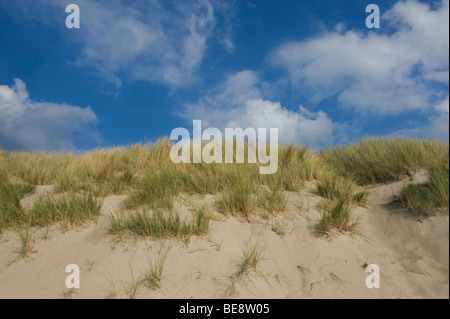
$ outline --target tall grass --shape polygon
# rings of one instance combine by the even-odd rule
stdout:
[[[65,228],[72,226],[77,226],[82,225],[88,222],[96,221],[102,206],[102,200],[95,198],[92,194],[86,193],[82,194],[72,193],[68,193],[60,196],[42,195],[35,201],[33,207],[28,213],[29,222],[34,226],[47,226],[59,223]]]
[[[72,200],[66,198],[66,204],[62,204],[56,199],[66,193],[90,194],[91,199],[116,194],[128,194],[129,198],[125,202],[125,208],[134,209],[143,206],[156,211],[173,211],[173,198],[183,191],[189,194],[220,194],[219,206],[224,213],[241,215],[248,219],[260,206],[269,211],[283,211],[285,207],[284,191],[298,192],[303,189],[306,181],[316,180],[317,194],[335,203],[342,200],[351,205],[364,205],[367,197],[367,192],[355,192],[356,184],[362,185],[399,179],[413,168],[425,168],[432,172],[434,168],[448,167],[449,157],[449,145],[436,141],[412,139],[398,139],[370,138],[348,146],[338,146],[318,153],[296,145],[279,146],[278,151],[279,166],[277,172],[271,175],[259,175],[260,163],[248,163],[249,145],[243,145],[245,164],[224,164],[225,153],[222,149],[223,163],[173,164],[170,159],[171,142],[165,137],[154,144],[137,145],[92,151],[80,154],[55,154],[0,151],[0,230],[18,223],[22,225],[31,219],[36,224],[43,225],[57,221],[70,224],[95,219],[95,214],[87,213],[86,206],[95,213],[97,204],[86,201],[82,205],[72,195]],[[415,186],[405,190],[404,203],[415,210],[429,211],[429,205],[449,205],[442,201],[442,187],[434,184]],[[20,206],[20,199],[36,185],[46,185],[55,184],[57,195],[52,199],[40,199],[29,215]],[[427,200],[418,198],[423,187],[427,187],[423,195],[432,192],[437,194],[426,196]],[[175,214],[165,222],[177,224]],[[155,213],[155,217],[145,216],[143,220],[155,218],[161,213]],[[61,210],[65,213],[48,213],[55,209]],[[13,185],[9,180],[18,181]],[[269,192],[261,192],[267,187]]]
[[[362,140],[358,143],[346,146],[338,146],[331,149],[323,150],[321,154],[325,161],[339,174],[351,178],[361,185],[395,180],[402,176],[407,174],[411,168],[428,168],[445,164],[449,162],[449,147],[447,143],[436,141],[401,138],[392,139],[378,138],[370,138]]]
[[[351,205],[346,201],[341,199],[337,202],[329,202],[323,205],[323,209],[324,211],[322,219],[318,227],[319,232],[324,233],[329,233],[333,228],[341,232],[345,231],[349,231],[353,230],[356,224],[352,222],[351,217]]]
[[[354,189],[354,185],[353,181],[348,178],[337,175],[333,173],[329,173],[327,172],[322,175],[317,184],[317,188],[316,190],[317,194],[326,199],[333,200],[331,201],[340,200],[344,200],[348,202],[363,206],[366,204],[368,193],[367,191],[361,191],[356,193]]]
[[[20,201],[26,194],[30,193],[34,190],[34,186],[29,185],[25,184],[14,184],[4,181],[0,183],[0,232],[6,228],[12,226],[23,224],[26,219],[26,214],[21,205]]]
[[[162,238],[179,238],[177,239],[188,238],[194,235],[203,235],[209,233],[209,222],[211,218],[211,214],[206,209],[201,209],[196,212],[191,220],[182,220],[178,213],[164,212],[160,210],[156,210],[151,212],[144,209],[140,212],[134,213],[126,216],[122,215],[118,216],[111,215],[110,218],[111,229],[112,233],[121,236],[128,232],[139,237],[149,237],[157,239]]]
[[[220,209],[225,213],[235,214],[236,213],[240,214],[247,218],[254,213],[258,205],[258,197],[255,195],[256,191],[256,185],[249,175],[244,173],[243,171],[238,171],[237,173],[231,176],[227,182],[222,194],[222,197],[219,202]]]
[[[436,167],[429,170],[430,181],[422,184],[410,185],[403,189],[399,196],[397,198],[402,204],[404,206],[414,212],[421,214],[428,215],[426,216],[434,215],[437,209],[449,206],[449,171],[448,167]]]
[[[126,208],[135,208],[145,204],[154,209],[163,208],[170,210],[173,208],[173,198],[182,188],[180,177],[176,172],[174,166],[165,170],[149,171],[141,181],[136,184],[129,197],[125,202]]]
[[[276,188],[270,191],[264,190],[261,196],[261,204],[267,211],[271,213],[278,212],[282,212],[286,210],[287,205],[287,201],[283,193],[280,189]]]

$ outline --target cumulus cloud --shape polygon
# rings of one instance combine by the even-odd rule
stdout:
[[[246,127],[261,128],[278,128],[279,142],[283,144],[295,143],[309,146],[310,148],[317,149],[330,143],[332,139],[333,126],[332,122],[325,113],[320,111],[316,113],[311,112],[301,105],[297,111],[291,111],[286,108],[282,107],[280,102],[274,102],[261,99],[256,99],[247,101],[240,117],[234,119],[230,119],[225,125],[225,127],[240,127],[245,129]]]
[[[205,96],[195,103],[188,103],[179,115],[190,121],[200,118],[203,127],[212,126],[223,130],[226,127],[246,129],[250,127],[255,128],[278,128],[279,142],[284,144],[293,143],[303,144],[316,149],[332,142],[333,124],[326,114],[320,111],[316,113],[308,111],[305,107],[301,106],[295,111],[291,111],[277,102],[262,99],[262,89],[264,85],[254,71],[245,70],[231,75],[209,95]]]
[[[363,112],[372,112],[380,114],[391,114],[414,110],[432,110],[432,106],[441,94],[434,86],[437,82],[448,84],[449,58],[449,0],[444,0],[438,8],[433,10],[429,5],[410,0],[399,2],[380,19],[383,25],[381,31],[363,31],[349,30],[345,32],[342,24],[335,30],[304,41],[285,43],[275,48],[268,57],[268,61],[274,66],[286,71],[293,87],[308,96],[313,103],[317,103],[327,98],[336,96],[341,106]],[[383,28],[395,31],[389,33],[383,32]]]
[[[35,102],[30,99],[25,83],[19,79],[16,79],[12,87],[5,85],[0,85],[0,147],[12,150],[34,150],[65,151],[75,149],[77,142],[91,142],[98,143],[100,138],[95,128],[97,121],[96,115],[89,107],[83,108],[66,104],[58,104],[46,102]]]

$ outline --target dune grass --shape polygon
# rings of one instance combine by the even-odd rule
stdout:
[[[128,194],[129,198],[125,202],[125,208],[130,209],[146,208],[155,211],[155,215],[141,213],[127,219],[125,227],[120,226],[123,220],[114,224],[120,228],[141,229],[143,233],[156,231],[137,226],[152,225],[159,219],[160,224],[171,225],[172,230],[167,233],[183,234],[195,228],[185,226],[185,221],[177,220],[177,214],[167,215],[160,213],[173,211],[173,200],[179,193],[198,194],[220,194],[219,207],[226,214],[242,216],[247,219],[261,208],[269,212],[284,211],[286,204],[283,192],[299,192],[303,190],[306,182],[315,180],[317,194],[335,204],[344,201],[350,206],[359,205],[364,206],[367,199],[367,192],[357,192],[355,186],[395,180],[407,174],[413,168],[426,168],[430,173],[443,167],[448,169],[449,155],[448,144],[438,141],[407,139],[368,138],[354,144],[326,149],[318,153],[296,145],[278,146],[278,171],[271,175],[259,175],[260,163],[248,163],[248,145],[243,146],[244,164],[221,164],[217,163],[175,164],[170,161],[170,151],[173,144],[165,137],[153,144],[148,144],[97,150],[79,154],[64,153],[58,154],[15,152],[0,151],[0,231],[11,226],[24,225],[31,220],[36,226],[57,222],[69,225],[95,220],[99,207],[97,198],[117,194]],[[448,206],[448,194],[444,192],[445,179],[423,185],[411,186],[403,192],[402,203],[415,211],[429,212],[437,206]],[[20,205],[20,199],[33,190],[34,185],[56,185],[56,194],[53,198],[39,199],[29,214]],[[58,201],[60,195],[66,199]]]
[[[141,212],[131,213],[127,215],[122,214],[117,216],[110,215],[111,232],[116,235],[121,236],[128,232],[138,237],[148,237],[156,239],[165,238],[171,238],[184,239],[195,235],[200,236],[209,233],[209,222],[211,218],[210,212],[203,208],[196,211],[191,220],[182,220],[179,214],[175,212],[166,212],[159,210],[149,212],[145,207]]]
[[[256,185],[249,174],[245,174],[242,170],[233,175],[232,175],[227,182],[222,193],[222,197],[219,201],[219,206],[222,212],[232,214],[238,213],[246,218],[247,218],[254,213],[258,205],[258,199],[256,193]]]
[[[90,193],[79,194],[71,192],[66,194],[61,194],[61,196],[41,195],[34,203],[32,209],[26,214],[32,226],[39,226],[43,227],[53,225],[59,223],[66,229],[70,226],[78,226],[90,222],[96,221],[102,206],[102,200],[96,198]]]
[[[229,284],[224,295],[228,297],[235,293],[236,288],[236,284],[240,282],[248,276],[251,271],[257,271],[257,266],[263,257],[264,249],[257,245],[249,245],[243,252],[242,258],[238,265],[238,269],[234,273],[229,276]]]
[[[177,177],[172,171],[166,170],[168,171],[159,171],[155,172],[151,171],[139,182],[131,192],[129,197],[125,203],[126,208],[136,208],[143,205],[147,205],[154,209],[163,208],[171,210],[173,207],[173,198],[179,191],[179,187]]]
[[[333,228],[341,232],[347,231],[351,231],[355,228],[356,224],[352,222],[351,217],[351,212],[352,206],[345,200],[342,199],[336,202],[329,202],[322,205],[323,212],[324,210],[323,216],[318,226],[318,231],[321,233],[329,233]]]
[[[264,190],[261,196],[261,203],[262,207],[268,211],[269,213],[282,212],[286,210],[287,205],[287,201],[283,193],[280,189],[276,188],[272,190]]]
[[[324,173],[317,183],[317,188],[316,193],[322,197],[333,201],[338,200],[344,200],[350,203],[362,206],[366,204],[368,193],[369,192],[365,191],[355,192],[354,187],[355,186],[352,180],[346,177],[339,176],[334,173],[330,173],[326,172],[328,173]]]
[[[30,193],[34,190],[34,186],[29,185],[25,184],[14,184],[4,181],[2,183],[0,180],[0,232],[6,228],[13,226],[16,226],[23,223],[26,219],[26,214],[21,206],[20,201],[26,194]]]
[[[430,181],[426,183],[409,185],[403,189],[399,196],[396,197],[396,200],[400,201],[404,207],[405,207],[416,213],[422,214],[427,216],[434,215],[437,209],[449,206],[449,171],[448,167],[436,167],[429,170]]]
[[[34,237],[32,228],[28,225],[23,231],[19,233],[18,238],[19,236],[20,245],[19,254],[21,257],[25,257],[29,255],[32,251],[34,246]]]
[[[135,277],[132,268],[131,273],[132,281],[128,285],[126,293],[129,299],[135,299],[139,290],[143,285],[153,290],[161,289],[161,282],[163,278],[163,272],[165,264],[169,249],[166,249],[165,252],[160,253],[160,255],[156,257],[154,261],[148,260],[149,265],[149,269],[142,275],[135,279]],[[118,295],[113,283],[113,290],[109,295],[108,293],[107,299],[110,299],[116,295]]]
[[[443,142],[437,141],[416,139],[402,138],[389,139],[383,138],[367,138],[357,143],[345,146],[338,146],[331,149],[322,150],[321,154],[325,161],[340,175],[348,177],[352,179],[359,184],[363,185],[389,181],[398,179],[402,176],[407,174],[411,168],[429,168],[437,165],[441,165],[449,162],[449,145]]]
[[[144,282],[145,285],[153,290],[156,290],[161,288],[161,284],[163,272],[166,260],[169,250],[164,251],[161,255],[156,257],[154,261],[149,260],[149,268],[147,272],[145,274],[143,278]]]

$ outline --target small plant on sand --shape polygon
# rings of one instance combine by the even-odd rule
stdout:
[[[154,262],[153,263],[150,259],[149,262],[149,269],[147,273],[145,274],[144,278],[144,282],[146,286],[154,290],[159,289],[161,286],[162,275],[164,267],[165,261],[167,257],[169,250],[166,250],[162,255],[158,256]]]
[[[34,238],[32,229],[29,225],[23,231],[19,233],[19,237],[20,245],[19,253],[21,257],[25,257],[29,255],[32,251],[34,246]]]
[[[141,278],[135,279],[133,271],[130,266],[132,281],[128,285],[127,291],[127,295],[129,299],[135,299],[140,288],[144,283],[144,279]]]
[[[75,288],[70,288],[72,289],[65,289],[63,292],[63,299],[72,299],[73,295],[77,293],[76,292]]]
[[[341,232],[353,230],[356,225],[351,220],[351,205],[344,200],[340,200],[337,202],[332,202],[326,203],[321,205],[324,212],[321,220],[318,227],[318,231],[322,233],[329,233],[333,228]]]
[[[225,294],[228,297],[235,293],[236,288],[236,284],[240,282],[246,278],[249,275],[251,271],[257,271],[257,266],[263,257],[264,249],[256,245],[255,246],[251,246],[244,250],[242,259],[239,264],[236,272],[229,276],[229,284]]]

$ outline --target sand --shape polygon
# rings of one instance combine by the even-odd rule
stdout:
[[[181,194],[175,201],[176,208],[184,216],[189,216],[195,207],[206,204],[214,214],[210,234],[203,237],[193,237],[188,241],[175,240],[125,239],[120,241],[109,232],[109,214],[116,214],[125,196],[106,197],[97,223],[64,232],[55,226],[46,233],[46,229],[36,230],[33,252],[27,257],[20,257],[18,251],[20,246],[17,233],[9,231],[0,236],[0,298],[130,298],[134,283],[148,271],[150,263],[167,253],[160,289],[155,290],[145,285],[140,285],[134,297],[139,298],[449,298],[449,219],[448,210],[429,218],[419,218],[392,203],[392,195],[400,190],[410,180],[403,180],[393,183],[376,185],[368,188],[370,192],[367,208],[360,207],[353,209],[353,217],[358,223],[357,233],[331,233],[325,236],[318,236],[315,231],[322,215],[316,206],[322,199],[311,192],[312,184],[300,193],[285,192],[288,202],[287,211],[266,218],[254,217],[249,222],[238,217],[225,216],[218,212],[215,202],[220,195],[192,196]],[[234,290],[230,290],[231,277],[238,269],[244,250],[254,245],[263,249],[262,259],[255,270],[234,282]],[[68,264],[77,264],[80,268],[81,288],[69,290],[65,285]],[[380,270],[380,288],[366,288],[366,264],[377,264]],[[37,192],[51,191],[51,187],[38,188]],[[33,198],[25,198],[24,205],[30,202]]]

